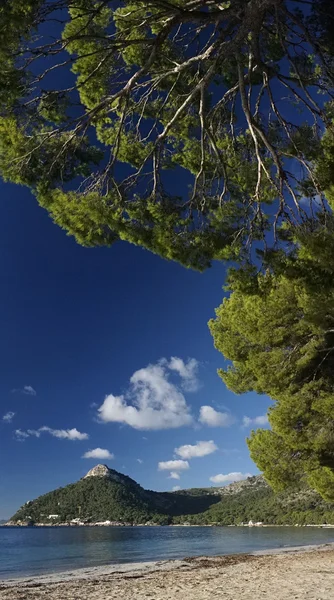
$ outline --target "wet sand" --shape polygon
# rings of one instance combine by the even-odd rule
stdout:
[[[0,600],[169,600],[334,600],[334,543],[320,546],[292,548],[250,554],[215,557],[201,557],[187,558],[182,561],[166,561],[97,567],[35,577],[0,581]]]

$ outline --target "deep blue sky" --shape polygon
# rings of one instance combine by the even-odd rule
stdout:
[[[228,392],[215,372],[223,363],[223,358],[214,348],[206,323],[223,298],[224,266],[218,263],[204,274],[192,272],[126,243],[119,243],[110,249],[84,249],[54,224],[25,188],[0,183],[1,202],[0,243],[1,308],[0,313],[0,358],[1,370],[0,393],[0,518],[9,517],[22,503],[56,487],[77,480],[96,464],[102,462],[131,476],[146,488],[169,491],[175,484],[184,487],[213,485],[209,478],[218,474],[258,472],[248,455],[245,438],[251,427],[241,426],[244,415],[254,418],[265,413],[270,400],[251,394],[240,398]],[[194,357],[199,363],[197,379],[189,384],[198,391],[186,392],[181,383],[188,383],[165,365],[164,380],[170,382],[169,392],[184,400],[193,416],[193,423],[181,427],[158,430],[142,430],[116,422],[100,423],[96,417],[98,408],[108,394],[119,395],[126,392],[124,403],[133,404],[138,398],[138,390],[129,397],[129,379],[136,371],[158,363],[161,358],[169,360],[173,356],[186,360]],[[176,459],[174,449],[182,445],[211,440],[220,448],[210,455],[189,460],[190,469],[180,472],[180,481],[168,478],[170,471],[158,471],[158,462]],[[212,427],[198,423],[199,410],[205,404],[226,415],[217,419],[235,420],[234,425]],[[113,460],[82,458],[84,452],[100,447],[116,455]],[[74,429],[89,435],[89,439],[77,440],[55,437],[55,430]],[[24,386],[31,386],[37,395],[23,393]],[[16,429],[29,436],[20,441]],[[28,429],[37,431],[40,437],[26,433]],[[12,418],[2,419],[11,412],[16,413]],[[50,430],[38,432],[44,426]]]

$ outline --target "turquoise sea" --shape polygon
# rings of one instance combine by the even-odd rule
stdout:
[[[90,527],[75,528],[61,527],[29,528],[1,527],[0,532],[0,580],[23,576],[29,576],[90,566],[180,558],[198,555],[218,555],[248,552],[258,550],[334,542],[334,529],[283,527],[254,528],[242,527]]]

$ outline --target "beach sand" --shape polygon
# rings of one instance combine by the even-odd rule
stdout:
[[[169,561],[84,569],[71,572],[18,580],[9,580],[0,582],[0,600],[209,600],[334,600],[334,545],[329,544],[318,547],[311,547],[264,553],[215,557],[203,557],[191,558],[180,561]]]

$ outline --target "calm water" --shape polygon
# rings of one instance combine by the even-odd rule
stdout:
[[[178,558],[194,555],[217,555],[247,552],[256,550],[330,542],[334,542],[334,529],[275,527],[266,528],[190,527],[129,527],[119,528],[103,527],[71,528],[0,528],[0,579],[69,570],[76,568],[117,563],[134,562]]]

